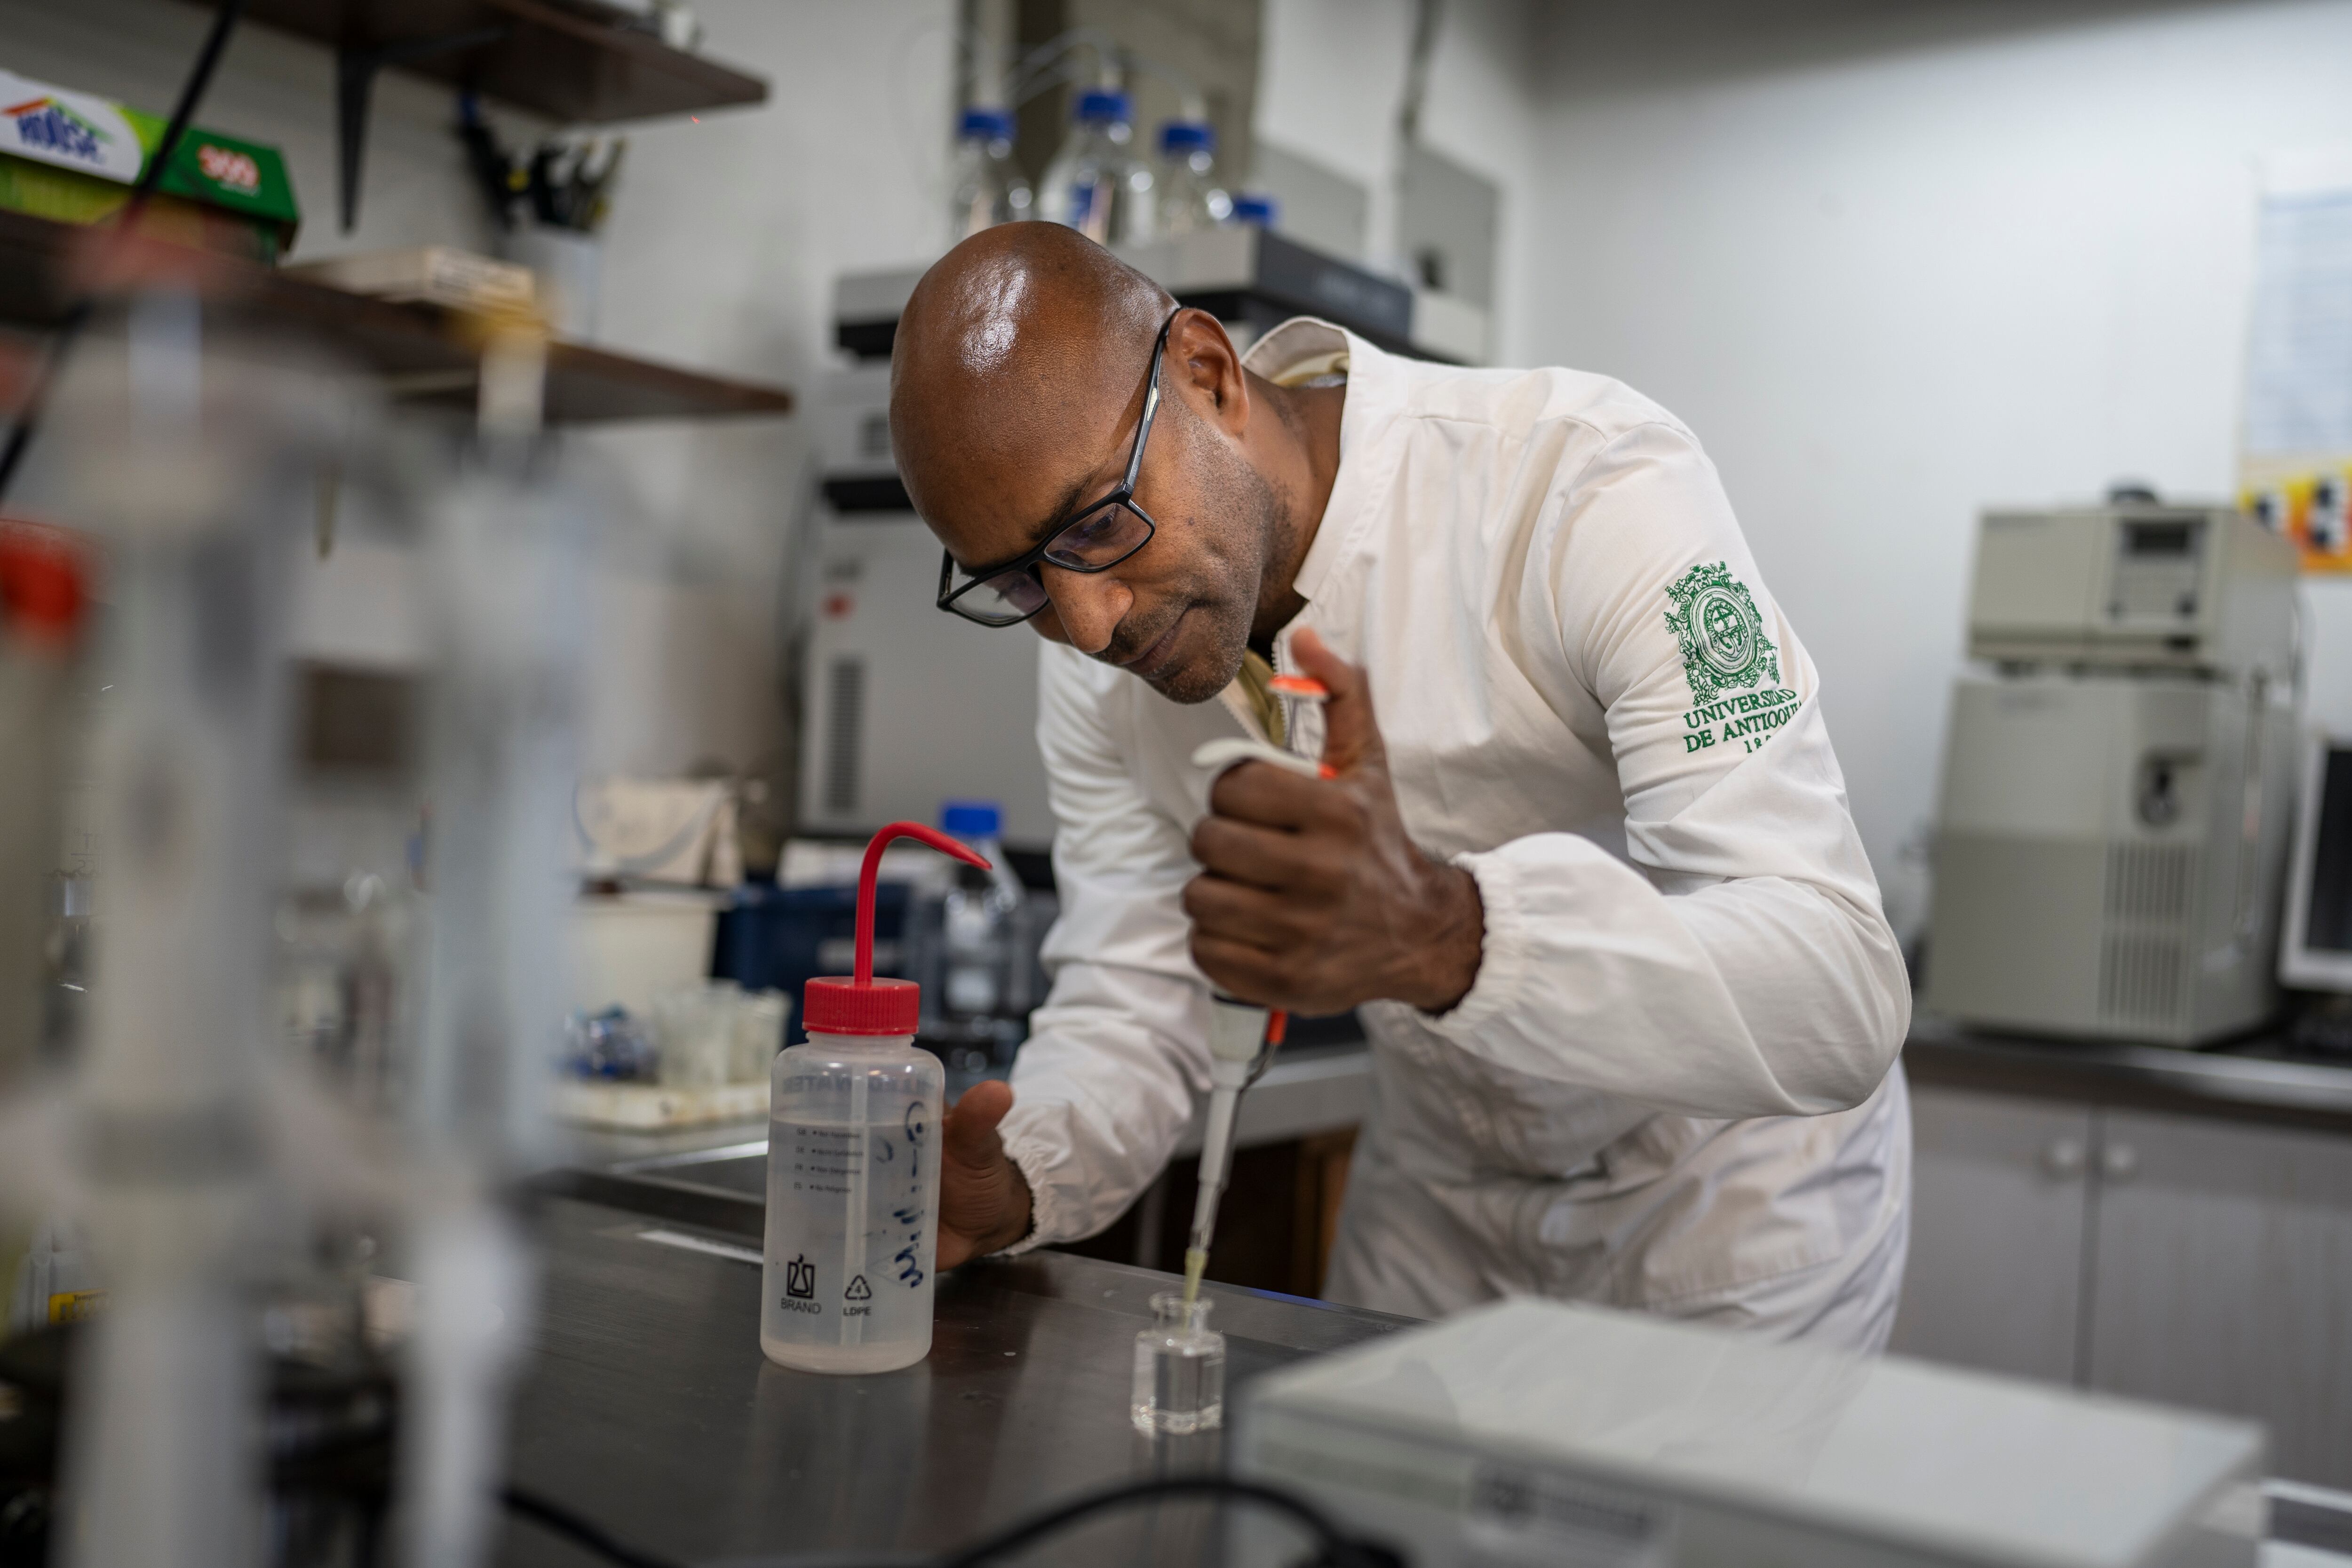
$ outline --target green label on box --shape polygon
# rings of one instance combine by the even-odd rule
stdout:
[[[0,153],[124,186],[135,184],[163,139],[168,121],[138,110],[0,70]],[[283,157],[273,148],[192,126],[183,135],[157,184],[158,191],[224,209],[278,227],[289,240],[300,216]]]

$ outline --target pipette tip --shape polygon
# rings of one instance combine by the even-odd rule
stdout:
[[[1208,1255],[1204,1247],[1190,1247],[1185,1253],[1185,1279],[1182,1300],[1188,1305],[1197,1299]]]

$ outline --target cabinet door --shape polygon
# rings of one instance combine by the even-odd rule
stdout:
[[[2102,1390],[2252,1417],[2271,1427],[2273,1474],[2335,1487],[2352,1486],[2352,1139],[2248,1125],[2108,1110],[2099,1158],[2100,1193],[2095,1226],[2088,1383]]]
[[[1915,1157],[1912,1231],[1905,1288],[1890,1350],[1934,1361],[2061,1382],[2074,1380],[2085,1226],[2085,1169],[2092,1141],[2093,1113],[2088,1108],[1915,1085],[1912,1093]]]

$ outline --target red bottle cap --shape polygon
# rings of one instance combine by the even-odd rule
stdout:
[[[922,825],[901,821],[886,826],[869,841],[861,868],[856,924],[855,976],[812,977],[804,986],[803,1026],[808,1032],[858,1036],[896,1036],[915,1034],[919,1021],[919,985],[911,981],[873,977],[874,902],[879,859],[887,842],[908,837],[984,870],[991,863],[959,841]]]
[[[0,605],[9,635],[58,645],[69,644],[79,628],[87,600],[84,568],[69,538],[58,530],[0,520]]]

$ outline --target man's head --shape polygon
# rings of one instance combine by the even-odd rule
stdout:
[[[1073,230],[1041,222],[1000,226],[963,242],[925,274],[901,318],[893,352],[890,416],[894,451],[915,505],[963,573],[1008,563],[1034,549],[1122,483],[1141,417],[1154,342],[1176,306],[1159,287]],[[1221,326],[1203,311],[1177,314],[1160,363],[1160,399],[1135,486],[1135,503],[1157,526],[1149,543],[1113,567],[1087,574],[1041,563],[1034,570],[1049,601],[1031,622],[1041,634],[1134,671],[1176,701],[1205,701],[1233,679],[1253,629],[1287,584],[1269,582],[1295,525],[1294,510],[1266,476],[1268,442],[1289,428],[1264,395],[1275,390],[1246,374]]]

